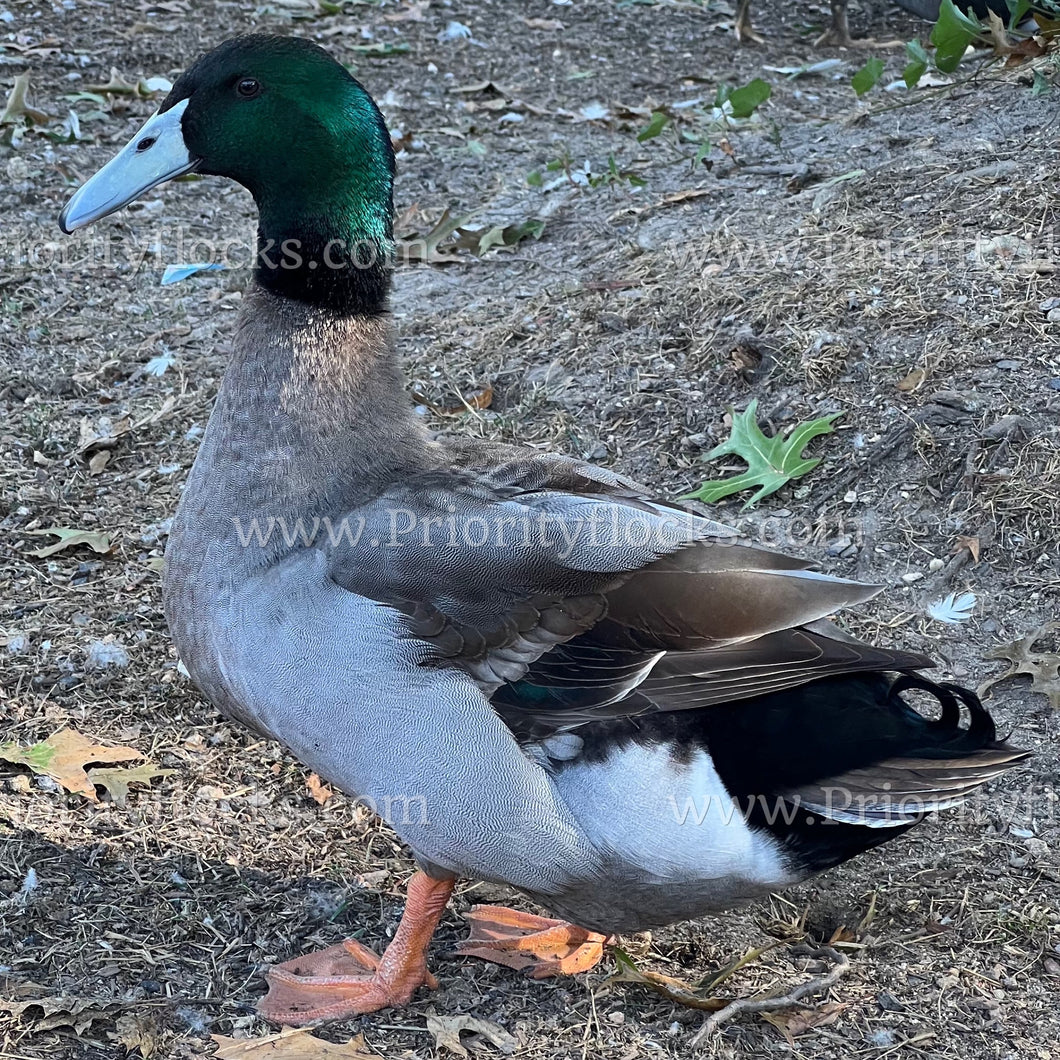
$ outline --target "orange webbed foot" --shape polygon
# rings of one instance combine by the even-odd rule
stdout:
[[[539,979],[560,974],[574,974],[588,970],[600,962],[609,937],[563,921],[533,915],[502,907],[475,906],[469,915],[470,931],[468,939],[455,949],[459,955],[477,957],[518,970],[525,970],[531,977]]]
[[[270,969],[267,974],[268,992],[258,1005],[258,1013],[270,1021],[294,1027],[353,1017],[408,1003],[419,986],[437,987],[437,981],[426,968],[426,951],[453,887],[453,881],[436,881],[420,871],[410,881],[406,908],[397,932],[382,957],[352,938],[317,952],[302,955]]]

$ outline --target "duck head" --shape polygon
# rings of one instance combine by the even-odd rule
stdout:
[[[303,39],[251,34],[230,40],[200,58],[179,77],[166,99],[128,144],[74,194],[59,216],[60,227],[68,234],[112,213],[166,180],[191,172],[229,177],[250,190],[259,210],[258,250],[255,272],[257,282],[277,293],[346,310],[382,310],[387,294],[392,241],[394,155],[383,118],[365,88],[322,48]]]

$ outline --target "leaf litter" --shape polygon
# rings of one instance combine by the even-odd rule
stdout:
[[[980,685],[977,693],[981,696],[995,685],[1012,677],[1031,676],[1031,691],[1040,693],[1048,697],[1051,707],[1060,710],[1060,653],[1035,651],[1034,646],[1050,634],[1060,630],[1060,621],[1048,622],[1029,634],[1008,644],[999,647],[986,654],[985,658],[1007,661],[1010,667],[1006,672],[988,679]]]
[[[102,768],[86,769],[90,765],[126,762],[146,757],[139,751],[128,747],[112,747],[97,743],[72,729],[64,729],[29,747],[14,742],[0,743],[0,760],[28,768],[35,774],[49,777],[68,792],[82,795],[93,802],[98,802],[96,786],[104,787],[118,806],[124,806],[130,785],[136,783],[149,785],[153,778],[170,775],[175,770],[154,768],[150,763],[127,769]]]
[[[469,1057],[469,1053],[459,1037],[464,1033],[480,1035],[486,1039],[504,1055],[512,1055],[518,1047],[518,1040],[504,1028],[493,1022],[468,1015],[440,1016],[432,1009],[427,1012],[426,1017],[427,1028],[434,1038],[439,1054],[444,1050],[465,1058]]]
[[[379,1054],[368,1049],[362,1034],[343,1043],[333,1043],[314,1036],[308,1028],[284,1027],[280,1032],[260,1039],[238,1039],[218,1034],[211,1035],[211,1040],[217,1045],[216,1060],[379,1060]]]

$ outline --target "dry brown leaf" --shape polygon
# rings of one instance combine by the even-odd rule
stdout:
[[[121,1010],[121,1003],[97,998],[81,998],[61,995],[20,1001],[11,1001],[0,999],[0,1011],[30,1024],[35,1035],[59,1028],[72,1028],[75,1034],[80,1035],[95,1021],[113,1022],[116,1012]]]
[[[12,87],[3,110],[0,114],[0,125],[16,124],[24,119],[37,125],[45,124],[49,119],[49,115],[30,106],[27,101],[27,97],[29,86],[29,75],[24,73],[15,77]],[[5,46],[9,46],[5,41]]]
[[[94,768],[87,771],[88,780],[94,785],[103,787],[109,792],[115,806],[123,809],[126,805],[130,785],[135,783],[149,786],[153,778],[168,776],[177,771],[170,769],[159,769],[149,763],[131,768]]]
[[[995,54],[999,56],[1008,56],[1012,54],[1013,48],[1010,42],[1003,22],[998,14],[992,10],[987,10],[987,16],[990,36],[994,49]]]
[[[684,189],[683,190],[663,196],[658,205],[670,205],[709,196],[715,193],[710,189],[702,188]]]
[[[896,384],[896,388],[903,392],[909,393],[914,392],[920,388],[924,383],[927,377],[926,369],[919,367],[909,372],[905,377]]]
[[[839,944],[855,942],[857,937],[856,934],[843,924],[836,928],[831,937],[828,941],[827,945],[832,946]]]
[[[955,555],[966,549],[970,553],[973,564],[978,564],[980,560],[981,546],[981,542],[978,536],[962,536],[957,537],[955,544],[951,550],[951,554]]]
[[[100,554],[110,553],[114,548],[109,534],[97,531],[89,531],[75,528],[51,527],[47,529],[22,531],[29,536],[57,536],[59,540],[27,554],[40,558],[45,558],[69,548],[85,546]]]
[[[489,408],[493,399],[493,390],[491,385],[487,383],[483,388],[460,395],[460,402],[451,404],[439,405],[432,403],[422,394],[414,391],[413,396],[416,401],[427,407],[436,414],[450,416],[462,414],[469,411],[475,411]]]
[[[82,417],[79,426],[79,442],[77,453],[86,455],[97,450],[115,447],[123,436],[129,433],[133,428],[132,417],[126,416],[116,421],[107,416],[102,416],[95,424],[89,417]]]
[[[426,1016],[427,1028],[433,1036],[438,1050],[446,1049],[462,1057],[468,1057],[469,1053],[460,1041],[460,1034],[464,1032],[480,1034],[487,1039],[504,1055],[512,1055],[518,1046],[517,1040],[506,1030],[498,1024],[466,1015],[448,1016],[439,1016],[431,1009]]]
[[[210,1035],[217,1047],[216,1060],[379,1060],[378,1055],[367,1049],[363,1035],[359,1035],[345,1043],[332,1043],[313,1036],[308,1028],[298,1028],[284,1027],[279,1033],[260,1039],[236,1039],[222,1035]]]
[[[156,1054],[158,1047],[158,1028],[149,1013],[124,1013],[115,1021],[114,1028],[117,1041],[129,1052],[138,1051],[143,1060],[150,1060]]]
[[[318,774],[314,773],[309,774],[306,780],[306,786],[310,795],[319,805],[323,805],[332,797],[334,793],[332,789],[322,781]]]
[[[1060,653],[1038,652],[1033,651],[1035,643],[1051,632],[1060,630],[1060,622],[1049,622],[1021,639],[995,649],[987,654],[986,658],[1006,661],[1011,665],[1009,670],[984,682],[977,691],[980,696],[999,682],[1020,675],[1026,675],[1032,677],[1031,690],[1046,695],[1053,708],[1060,709]]]
[[[761,1013],[761,1018],[781,1031],[789,1044],[794,1045],[794,1038],[814,1029],[835,1023],[843,1011],[849,1007],[848,1003],[829,1002],[816,1008],[800,1008],[785,1012]]]
[[[0,759],[13,764],[25,765],[35,773],[49,776],[67,790],[83,795],[94,802],[98,801],[94,787],[85,770],[86,765],[94,763],[112,763],[144,758],[140,751],[126,747],[109,747],[97,744],[74,730],[64,729],[36,744],[26,747],[13,743],[0,744]]]

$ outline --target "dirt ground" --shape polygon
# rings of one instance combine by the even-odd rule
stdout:
[[[128,81],[175,74],[207,47],[242,30],[269,29],[317,38],[350,64],[381,103],[401,148],[396,195],[402,233],[427,232],[446,208],[480,227],[544,220],[542,236],[506,250],[398,270],[393,313],[413,392],[436,429],[519,439],[600,461],[676,497],[726,470],[700,458],[728,434],[727,410],[755,399],[772,430],[842,409],[837,434],[813,443],[822,465],[747,515],[737,499],[715,506],[716,516],[840,574],[881,582],[886,591],[846,622],[851,631],[939,657],[942,674],[974,686],[1004,667],[989,654],[1060,614],[1060,308],[1060,222],[1057,64],[1038,63],[1050,91],[1033,95],[1029,71],[961,66],[950,87],[888,92],[905,60],[892,48],[880,86],[859,102],[849,86],[863,55],[813,46],[827,5],[755,3],[764,46],[735,48],[725,4],[610,2],[348,3],[329,15],[314,0],[7,3],[0,19],[0,83],[30,71],[30,103],[59,121],[74,107],[84,139],[68,144],[31,131],[3,153],[0,404],[0,707],[5,739],[31,743],[64,727],[140,751],[167,776],[96,803],[0,763],[0,974],[7,975],[0,1021],[0,1058],[188,1057],[211,1054],[210,1033],[258,1036],[269,1030],[252,1014],[266,964],[353,933],[377,947],[394,931],[411,862],[391,833],[339,794],[318,805],[297,762],[217,715],[179,673],[162,619],[158,572],[168,522],[218,386],[245,271],[234,268],[160,286],[164,265],[202,260],[194,238],[249,240],[253,205],[244,191],[214,179],[174,184],[71,241],[54,222],[69,192],[126,141],[158,101],[114,92],[95,102],[67,98],[118,73]],[[840,926],[851,968],[828,997],[830,1022],[792,1038],[752,1016],[732,1021],[707,1048],[720,1056],[1060,1059],[1059,713],[1022,678],[999,683],[990,698],[1002,731],[1038,754],[961,814],[953,812],[811,884],[728,915],[626,940],[639,966],[693,981],[779,936],[787,939],[720,988],[725,996],[788,990],[811,974],[792,939],[828,940]],[[512,896],[468,883],[443,921],[433,964],[442,986],[405,1009],[318,1031],[333,1042],[363,1031],[369,1049],[393,1058],[435,1055],[424,1014],[469,1014],[502,1024],[536,1060],[685,1056],[703,1017],[640,986],[614,982],[611,962],[584,976],[531,983],[513,972],[449,956],[471,902]],[[725,130],[710,118],[716,87],[757,77],[774,90],[754,121]],[[871,13],[852,7],[855,30],[908,41],[928,28],[882,3]],[[49,526],[107,534],[111,552],[75,547],[37,558]],[[929,618],[925,605],[963,589],[977,594],[973,618],[960,625]],[[795,79],[773,70],[827,58],[841,66]],[[636,140],[657,108],[672,118],[659,137]],[[445,35],[457,20],[472,36]]]

